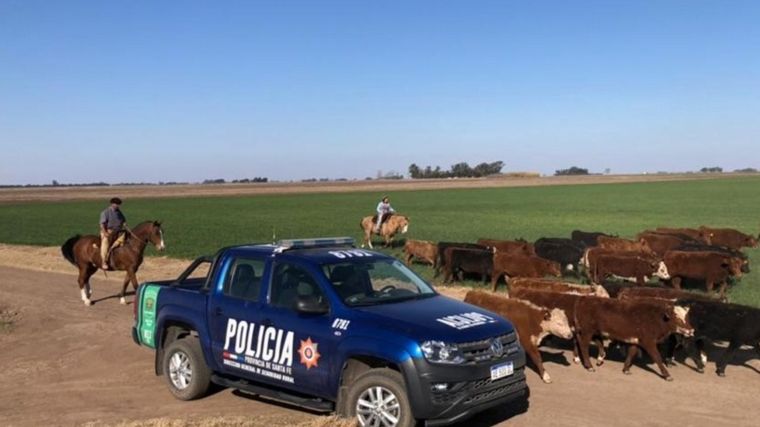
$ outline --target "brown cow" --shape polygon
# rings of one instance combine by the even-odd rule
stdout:
[[[538,306],[530,302],[516,299],[510,299],[494,294],[481,291],[469,291],[465,297],[464,302],[484,308],[510,320],[517,330],[521,346],[536,367],[539,375],[545,383],[551,383],[550,375],[545,371],[539,349],[541,341],[550,334],[564,339],[570,339],[573,335],[566,313],[559,309],[549,309]]]
[[[603,287],[595,284],[589,285],[584,285],[560,281],[552,279],[522,278],[511,278],[508,285],[510,293],[517,289],[524,289],[542,291],[570,293],[576,293],[580,295],[590,295],[609,298],[609,295]]]
[[[477,240],[477,244],[488,247],[495,248],[497,252],[508,253],[516,255],[537,256],[533,244],[521,239],[514,241],[506,240],[484,239],[482,238]]]
[[[524,277],[541,278],[548,275],[557,277],[561,277],[561,267],[559,263],[541,258],[536,256],[517,256],[506,253],[497,252],[493,256],[493,273],[491,277],[492,285],[492,291],[496,290],[499,278],[503,275],[506,282],[511,277]]]
[[[621,289],[617,296],[618,299],[652,298],[671,301],[675,301],[681,299],[695,300],[718,301],[715,297],[710,296],[706,294],[687,291],[678,289],[654,287],[631,287],[627,288]]]
[[[586,249],[581,261],[586,270],[588,276],[591,278],[591,272],[595,270],[596,266],[596,261],[599,256],[604,255],[635,256],[653,262],[658,261],[659,259],[656,254],[650,252],[636,251],[621,251],[597,247]]]
[[[569,320],[571,329],[576,330],[575,319],[575,309],[577,301],[582,298],[591,297],[572,293],[568,293],[541,291],[525,289],[520,288],[510,292],[510,298],[514,298],[529,301],[536,305],[553,309],[560,309],[565,312]],[[598,349],[597,365],[602,365],[606,356],[601,339],[597,339],[596,342]],[[576,364],[580,362],[577,339],[573,337],[573,360]]]
[[[594,370],[589,360],[588,347],[594,336],[603,335],[614,340],[630,344],[623,368],[624,374],[630,374],[630,367],[634,357],[637,353],[637,346],[646,351],[655,362],[666,380],[673,381],[663,362],[657,344],[675,332],[687,336],[693,336],[694,331],[687,321],[688,309],[664,301],[642,300],[623,300],[592,297],[584,297],[577,300],[575,310],[576,335],[583,364],[590,371]]]
[[[407,265],[411,264],[413,258],[418,258],[434,266],[436,262],[438,251],[438,247],[434,242],[419,240],[407,240],[403,250],[406,254],[405,259]]]
[[[741,258],[732,257],[714,252],[702,252],[670,251],[665,254],[664,262],[671,277],[671,283],[674,288],[680,289],[681,279],[686,278],[705,281],[706,291],[711,293],[716,282],[720,284],[720,297],[724,300],[728,277],[741,277],[743,261]]]
[[[726,228],[712,228],[704,226],[700,226],[699,230],[704,240],[707,244],[727,247],[733,249],[739,250],[744,247],[749,247],[756,248],[758,245],[758,237],[753,236],[746,234],[734,229]]]
[[[670,234],[653,232],[642,232],[637,235],[638,239],[646,241],[647,243],[654,253],[661,257],[668,251],[677,249],[679,247],[689,243],[695,243],[696,241],[690,238],[685,239],[674,234]]]
[[[658,227],[653,231],[658,233],[665,234],[673,235],[682,239],[687,238],[705,243],[701,234],[700,230],[692,228],[676,228]],[[648,232],[648,230],[644,232]]]
[[[615,237],[603,236],[599,236],[597,240],[598,242],[598,247],[618,251],[623,251],[646,252],[651,253],[653,252],[646,241],[640,239],[636,241]]]
[[[601,254],[596,259],[595,267],[590,273],[591,280],[595,283],[602,283],[607,277],[614,276],[622,278],[629,281],[634,281],[640,286],[644,286],[651,276],[656,276],[662,279],[669,279],[670,277],[665,263],[661,261],[654,261],[637,256],[613,254]]]

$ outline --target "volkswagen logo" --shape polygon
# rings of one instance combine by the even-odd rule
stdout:
[[[504,348],[502,343],[500,339],[496,338],[491,341],[490,349],[494,356],[498,358],[502,356],[504,352]]]

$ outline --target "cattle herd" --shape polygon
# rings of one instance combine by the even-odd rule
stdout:
[[[407,265],[416,259],[431,264],[437,276],[443,272],[446,283],[466,274],[478,276],[485,283],[490,277],[492,292],[477,290],[469,291],[464,301],[486,308],[510,319],[518,330],[521,343],[543,381],[549,383],[551,378],[544,368],[538,348],[544,338],[551,335],[560,340],[571,340],[575,361],[593,372],[589,353],[591,344],[596,346],[596,365],[601,366],[609,349],[622,349],[625,353],[623,372],[629,375],[632,361],[643,349],[657,365],[664,379],[673,380],[665,365],[673,365],[676,351],[682,349],[685,359],[692,359],[698,371],[703,372],[707,361],[706,344],[725,341],[728,347],[715,359],[717,375],[725,376],[726,366],[743,344],[753,347],[755,355],[760,358],[760,309],[726,302],[727,284],[737,282],[750,269],[748,257],[741,249],[758,246],[758,238],[733,229],[703,228],[660,228],[640,232],[633,241],[599,232],[573,231],[570,238],[541,238],[536,241],[480,239],[475,243],[407,240],[404,250]],[[705,292],[694,292],[680,289],[683,283],[704,285]],[[507,283],[508,295],[496,293],[501,277]],[[562,276],[573,276],[588,284],[573,283]]]

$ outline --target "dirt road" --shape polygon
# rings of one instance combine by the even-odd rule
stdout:
[[[182,425],[183,420],[211,417],[216,421],[207,425],[246,425],[279,426],[319,422],[326,418],[306,411],[224,390],[200,401],[180,402],[171,397],[162,379],[152,374],[153,353],[132,343],[130,335],[133,305],[121,306],[115,296],[120,286],[116,273],[107,281],[98,276],[93,282],[95,305],[86,308],[79,299],[72,267],[62,263],[46,267],[51,271],[24,270],[7,266],[12,247],[4,246],[0,248],[0,348],[0,426],[79,425],[87,423],[111,425],[127,421],[136,426],[149,419],[175,420],[175,423],[153,425]],[[760,381],[760,359],[749,360],[744,366],[730,365],[725,379],[710,373],[702,375],[683,365],[671,369],[676,381],[669,384],[654,374],[648,366],[634,366],[632,376],[622,375],[620,360],[610,360],[594,374],[569,363],[570,355],[560,350],[545,348],[546,366],[556,383],[548,385],[541,383],[532,371],[527,374],[532,394],[530,411],[507,420],[508,412],[496,410],[481,415],[466,425],[562,426],[641,425],[757,425],[760,409],[757,392]],[[171,277],[178,266],[170,265],[162,272],[155,259],[149,259],[142,280]],[[754,358],[754,352],[741,351],[737,359]],[[462,290],[454,290],[451,294],[462,297]]]
[[[510,187],[644,182],[719,179],[746,176],[757,176],[757,174],[726,173],[728,174],[651,174],[619,175],[553,176],[548,177],[530,176],[505,176],[482,178],[403,180],[340,181],[306,183],[302,182],[280,182],[249,184],[218,184],[208,185],[194,184],[172,185],[148,185],[72,187],[15,188],[0,188],[0,203],[15,203],[37,201],[49,201],[107,199],[118,193],[123,198],[210,197],[267,194],[351,192],[370,191],[386,192],[391,191]]]

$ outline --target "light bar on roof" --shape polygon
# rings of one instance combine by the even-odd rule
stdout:
[[[332,237],[330,238],[298,239],[284,239],[277,242],[277,252],[281,252],[285,250],[294,249],[340,246],[355,246],[355,239],[351,237]]]

